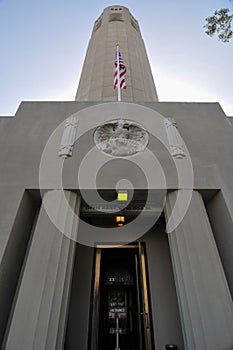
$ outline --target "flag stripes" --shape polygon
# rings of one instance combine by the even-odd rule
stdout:
[[[120,89],[126,89],[126,80],[125,82],[126,67],[123,59],[118,49],[116,52],[116,54],[114,64],[114,88],[115,90],[118,86],[118,76],[119,76],[120,84]],[[118,73],[118,66],[119,68],[119,74]]]

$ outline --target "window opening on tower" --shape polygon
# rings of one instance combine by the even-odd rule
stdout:
[[[100,25],[101,27],[102,21],[102,16],[100,16],[95,22],[94,26],[94,30],[95,32],[98,28],[99,30]]]
[[[123,22],[122,13],[111,13],[109,18],[109,22],[114,21],[119,21]]]

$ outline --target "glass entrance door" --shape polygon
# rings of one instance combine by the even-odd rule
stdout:
[[[93,307],[90,337],[90,350],[152,350],[150,312],[147,285],[147,280],[144,248],[141,244],[133,245],[116,248],[108,248],[100,247],[96,249],[95,268],[93,299]]]

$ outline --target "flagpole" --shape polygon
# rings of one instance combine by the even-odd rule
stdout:
[[[120,80],[120,70],[119,55],[119,45],[117,42],[116,46],[117,56],[117,71],[118,87],[118,102],[121,102],[121,95]]]

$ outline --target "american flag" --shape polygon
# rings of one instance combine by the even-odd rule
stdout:
[[[119,51],[117,49],[114,64],[114,88],[115,90],[117,86],[118,88],[118,59],[119,61],[119,65],[120,89],[126,89],[126,80],[125,82],[126,67],[123,59]]]

